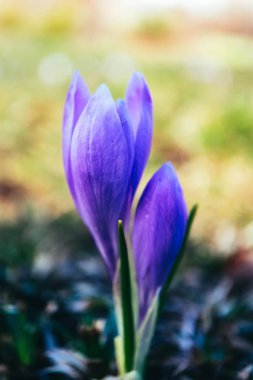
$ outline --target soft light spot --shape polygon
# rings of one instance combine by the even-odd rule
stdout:
[[[107,79],[105,80],[115,83],[123,82],[127,80],[131,75],[135,68],[135,64],[134,62],[128,55],[120,53],[115,53],[117,54],[111,54],[105,57],[105,58],[102,63],[101,67],[101,71],[102,75]]]
[[[38,74],[41,81],[48,85],[58,85],[62,83],[66,80],[71,77],[73,70],[73,66],[68,56],[62,53],[54,53],[44,58],[40,64],[38,70]]]

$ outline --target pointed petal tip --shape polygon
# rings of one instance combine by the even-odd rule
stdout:
[[[75,69],[72,76],[72,80],[77,80],[80,76],[81,78],[81,76],[78,69]]]
[[[132,74],[132,78],[137,79],[135,80],[140,80],[145,81],[144,76],[141,72],[137,71],[136,71]]]
[[[170,175],[168,176],[176,178],[178,179],[177,173],[175,168],[171,161],[166,161],[157,171],[157,173],[159,173],[163,175]]]
[[[107,85],[103,83],[101,84],[100,84],[95,93],[99,93],[103,94],[104,93],[109,94],[107,93],[111,94],[111,93]]]
[[[152,101],[151,92],[150,94],[149,88],[144,76],[144,75],[140,72],[137,71],[133,73],[132,76],[129,81],[128,87],[133,85],[137,88],[141,89],[140,90],[146,98],[146,100]]]
[[[78,86],[79,85],[85,86],[88,90],[88,87],[85,81],[78,70],[76,69],[75,69],[72,76],[70,87],[74,87],[74,88]]]
[[[106,84],[100,84],[96,91],[95,92],[93,96],[93,98],[98,99],[102,100],[100,101],[108,100],[113,101],[113,98],[109,88],[108,88]]]
[[[161,166],[159,170],[166,172],[167,172],[171,173],[176,174],[176,171],[174,165],[173,166],[172,162],[168,161],[166,162]]]
[[[138,88],[142,89],[145,83],[145,80],[143,74],[139,72],[134,72],[131,77],[128,83],[128,87],[133,86],[137,88]]]
[[[81,110],[81,108],[84,108],[88,101],[90,97],[90,94],[89,89],[87,84],[80,74],[78,70],[75,70],[73,74],[67,94],[65,103],[65,107],[68,106],[73,109],[76,108],[78,109],[78,114],[80,114]]]

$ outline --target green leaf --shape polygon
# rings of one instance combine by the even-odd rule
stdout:
[[[125,371],[125,366],[124,361],[125,363],[124,356],[122,340],[122,337],[120,336],[116,336],[114,339],[114,343],[116,359],[117,364],[119,372],[122,375],[124,375]]]
[[[167,291],[172,282],[184,255],[186,246],[190,235],[191,228],[197,212],[198,207],[199,206],[195,204],[191,209],[188,217],[186,229],[182,245],[179,253],[169,274],[165,283],[165,284],[162,289],[160,295],[160,304],[159,309],[160,311],[162,307],[166,298]]]
[[[118,224],[119,248],[120,256],[119,269],[119,273],[121,298],[122,320],[122,325],[124,360],[125,373],[129,372],[133,369],[135,349],[135,333],[134,316],[132,295],[131,274],[130,265],[126,243],[122,221],[119,221]]]
[[[11,332],[12,338],[12,343],[15,350],[17,354],[20,364],[26,366],[31,365],[34,359],[35,335],[36,331],[36,327],[31,325],[27,319],[27,316],[22,312],[16,308],[14,309],[8,309],[4,310],[5,316]]]
[[[128,251],[128,256],[130,272],[131,289],[132,307],[133,311],[134,323],[135,331],[137,330],[138,324],[138,316],[139,312],[138,305],[139,304],[138,299],[138,291],[136,277],[135,267],[133,255],[131,251]]]
[[[156,324],[159,308],[160,290],[158,290],[146,315],[138,331],[137,336],[137,344],[135,358],[134,369],[138,372],[136,373],[142,374],[149,349],[154,332]]]

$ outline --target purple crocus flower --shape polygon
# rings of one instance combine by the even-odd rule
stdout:
[[[90,230],[105,262],[111,276],[113,279],[118,259],[118,245],[117,226],[118,220],[122,219],[126,230],[128,224],[133,197],[147,162],[151,146],[153,123],[152,102],[148,87],[142,75],[136,72],[131,79],[126,94],[126,101],[120,99],[115,103],[108,88],[104,85],[100,86],[92,97],[87,86],[77,71],[74,76],[68,92],[64,110],[63,125],[63,161],[68,185],[77,209],[82,219]]]
[[[171,163],[165,163],[153,176],[147,185],[141,197],[137,207],[133,229],[133,247],[139,299],[139,322],[141,322],[158,290],[163,286],[178,254],[182,245],[186,227],[187,219],[187,209],[182,190],[174,168]]]
[[[151,147],[153,123],[152,101],[148,87],[142,75],[136,72],[132,77],[127,88],[125,100],[114,101],[106,85],[101,85],[92,97],[88,88],[77,71],[74,76],[66,99],[63,122],[63,159],[68,185],[77,209],[82,219],[90,230],[113,280],[119,256],[117,228],[118,220],[122,219],[127,232],[132,202],[141,177],[147,162]],[[139,324],[143,319],[157,292],[164,284],[183,243],[187,220],[187,209],[182,190],[174,168],[167,162],[155,173],[147,185],[138,204],[133,227],[132,240],[135,269],[139,300]]]

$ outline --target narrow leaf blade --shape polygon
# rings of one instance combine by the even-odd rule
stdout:
[[[144,368],[146,359],[150,346],[156,325],[157,318],[159,310],[160,288],[156,294],[148,311],[138,331],[137,338],[137,344],[135,356],[135,360],[134,369],[142,376]]]
[[[135,348],[135,338],[134,317],[132,297],[131,275],[129,259],[128,254],[122,221],[119,221],[118,224],[119,248],[120,254],[120,279],[121,301],[122,313],[123,335],[124,360],[125,368],[125,372],[129,372],[133,369]]]
[[[160,295],[160,304],[159,309],[160,311],[164,303],[166,297],[167,291],[172,282],[180,264],[185,252],[185,250],[190,234],[191,228],[197,212],[198,206],[196,203],[191,209],[188,217],[186,229],[183,241],[182,246],[178,255],[170,272],[165,284],[162,289]]]

